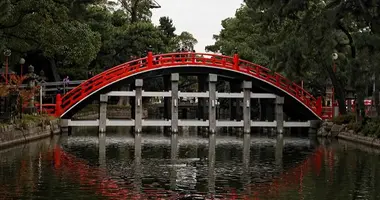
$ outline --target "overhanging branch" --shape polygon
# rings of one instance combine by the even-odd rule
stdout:
[[[20,14],[14,23],[9,24],[5,25],[7,24],[0,24],[0,30],[2,29],[6,29],[13,28],[19,25],[27,15],[33,13],[37,11],[37,10],[32,9],[32,10],[25,11]]]
[[[356,47],[354,46],[354,42],[352,37],[348,30],[346,29],[341,21],[338,22],[338,27],[341,31],[345,33],[349,40],[349,44],[351,48],[351,56],[352,58],[356,58]]]

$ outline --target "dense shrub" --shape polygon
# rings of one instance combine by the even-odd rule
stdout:
[[[348,127],[349,130],[352,130],[356,133],[360,132],[362,130],[363,126],[362,122],[357,122],[353,121],[349,123],[347,127]]]
[[[343,124],[347,124],[348,130],[352,130],[356,133],[357,133],[361,132],[363,135],[368,136],[380,138],[380,118],[365,118],[362,120],[356,123],[355,114],[351,113],[350,114],[344,115],[339,116],[334,118],[332,121],[335,124],[341,125]]]
[[[365,124],[363,125],[363,129],[362,129],[361,133],[366,136],[374,136],[378,138],[380,138],[380,118],[375,118],[367,120]]]
[[[351,113],[346,115],[342,115],[335,117],[332,121],[333,123],[338,125],[347,124],[355,122],[355,114]]]

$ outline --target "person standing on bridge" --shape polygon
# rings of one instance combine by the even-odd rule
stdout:
[[[70,80],[69,81],[69,76],[65,76],[67,77],[63,79],[63,82],[64,94],[66,93],[66,87],[68,87]]]

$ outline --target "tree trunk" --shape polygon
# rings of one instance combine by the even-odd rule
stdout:
[[[48,58],[50,64],[53,77],[54,80],[52,81],[56,82],[60,81],[60,79],[56,65],[55,60],[51,58]]]
[[[336,100],[338,100],[339,108],[339,112],[343,115],[347,113],[345,102],[345,93],[344,88],[340,81],[337,78],[333,70],[333,67],[331,66],[323,65],[328,73],[334,88],[334,92],[335,94],[334,96]],[[332,103],[334,103],[333,101]]]
[[[378,72],[375,71],[375,90],[373,92],[375,106],[376,110],[376,116],[379,116],[380,112],[380,107],[379,102],[380,104],[379,91],[380,81],[378,76]]]
[[[131,8],[131,22],[132,24],[137,22],[138,20],[138,10],[140,2],[140,0],[136,0],[132,3]]]

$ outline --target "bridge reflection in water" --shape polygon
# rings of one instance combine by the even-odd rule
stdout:
[[[143,137],[121,136],[117,134],[100,135],[95,137],[74,133],[73,136],[45,140],[12,149],[0,151],[1,160],[0,169],[0,199],[17,199],[42,197],[49,199],[74,199],[79,197],[97,199],[107,198],[112,199],[204,199],[208,198],[235,199],[324,199],[328,193],[341,193],[335,199],[345,199],[348,194],[342,190],[358,190],[357,195],[361,195],[360,188],[353,188],[341,178],[341,167],[360,161],[364,156],[372,160],[365,165],[359,164],[357,169],[348,168],[345,176],[354,178],[353,172],[363,168],[370,170],[374,185],[378,185],[375,178],[380,178],[380,174],[375,169],[380,166],[377,154],[361,152],[355,149],[347,152],[347,145],[329,144],[323,141],[321,146],[307,139],[282,137],[268,138],[247,135],[243,138],[220,136],[208,138],[199,138],[191,135],[187,137],[175,135],[170,138],[143,135]],[[366,192],[366,199],[371,199],[380,193],[373,189],[371,193]],[[368,181],[367,176],[359,175]]]
[[[216,177],[221,175],[217,170],[226,170],[222,168],[215,169],[217,145],[223,148],[230,145],[243,146],[242,155],[242,163],[236,163],[236,170],[240,171],[243,186],[243,190],[238,192],[248,197],[260,196],[259,190],[254,188],[260,188],[260,191],[277,191],[288,186],[293,187],[298,187],[299,181],[303,173],[307,173],[311,168],[307,165],[314,165],[319,171],[321,167],[321,162],[317,160],[323,153],[319,150],[312,153],[309,157],[305,157],[303,162],[284,171],[282,163],[283,156],[284,140],[283,135],[278,135],[276,139],[264,138],[253,138],[248,134],[244,134],[244,139],[240,139],[231,137],[215,137],[215,134],[210,134],[208,140],[203,138],[178,138],[178,134],[173,134],[170,139],[159,137],[160,138],[145,136],[143,139],[141,134],[136,134],[133,138],[119,137],[108,137],[108,145],[117,144],[131,145],[134,144],[134,160],[132,168],[133,170],[133,191],[125,191],[118,186],[111,184],[113,189],[117,190],[118,194],[121,199],[125,198],[125,195],[133,193],[139,196],[148,193],[148,198],[150,194],[158,195],[163,198],[167,198],[167,195],[177,198],[203,195],[204,196],[228,199],[233,198],[238,196],[234,189],[222,188],[223,192],[217,191],[215,185],[216,181]],[[150,189],[143,185],[142,181],[144,177],[142,149],[144,145],[150,145],[154,143],[158,145],[170,146],[170,162],[163,162],[163,164],[154,166],[168,168],[169,173],[170,191],[162,191],[155,189]],[[251,185],[251,170],[250,166],[251,148],[252,143],[256,143],[269,146],[275,145],[275,165],[273,168],[274,176],[278,176],[272,182],[259,174],[266,174],[265,167],[257,168],[255,173],[259,175],[257,178],[262,178],[263,183]],[[179,158],[179,146],[188,146],[188,145],[197,147],[202,146],[208,148],[208,156],[200,159],[207,160],[207,191],[196,191],[197,178],[202,177],[197,174],[197,165],[200,160],[197,151],[193,157],[182,159]],[[100,134],[98,138],[94,137],[72,137],[67,141],[69,146],[87,146],[98,143],[99,155],[99,167],[105,169],[106,167],[105,134]],[[316,148],[306,139],[299,139],[294,138],[286,140],[288,144],[311,149]],[[181,188],[191,192],[182,195],[178,193]],[[115,192],[105,196],[111,196],[115,198]],[[69,162],[64,166],[73,166]],[[105,194],[104,190],[97,193]],[[68,156],[68,151],[63,154]],[[122,177],[122,174],[117,175]],[[172,192],[177,191],[177,194]]]

